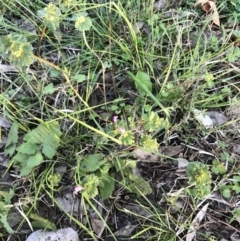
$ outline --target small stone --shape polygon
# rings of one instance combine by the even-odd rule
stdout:
[[[71,228],[67,228],[63,229],[60,229],[55,232],[51,231],[48,231],[38,230],[32,233],[26,240],[27,241],[52,241],[56,240],[61,241],[65,241],[69,240],[74,241],[79,241],[78,235],[76,231],[75,231]]]

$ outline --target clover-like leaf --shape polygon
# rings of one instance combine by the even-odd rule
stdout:
[[[81,12],[79,13],[74,15],[73,20],[75,20],[75,28],[80,31],[86,31],[90,30],[90,29],[92,25],[92,21],[90,17],[89,18],[86,12]]]

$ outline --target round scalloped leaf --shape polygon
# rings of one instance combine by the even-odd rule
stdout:
[[[80,31],[86,31],[90,30],[90,29],[92,25],[92,20],[88,17],[86,12],[80,12],[82,13],[77,13],[79,14],[74,15],[73,19],[75,20],[75,28]]]

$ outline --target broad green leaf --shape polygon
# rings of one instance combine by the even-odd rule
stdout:
[[[152,93],[146,85],[146,84],[140,82],[142,81],[138,81],[140,80],[130,72],[129,71],[127,72],[131,79],[136,83],[137,83],[137,84],[140,89],[141,90],[148,96],[153,100],[154,100],[157,105],[164,111],[167,117],[169,117],[170,112],[169,114],[168,108],[167,110],[160,102]]]
[[[144,72],[140,71],[138,71],[136,75],[136,79],[139,81],[135,81],[136,88],[141,90],[143,91],[145,90],[140,87],[143,85],[145,85],[150,92],[152,92],[152,83],[150,79],[149,75]]]
[[[103,157],[103,155],[101,154],[94,154],[90,155],[86,157],[85,158],[81,163],[81,170],[82,170],[86,172],[93,172],[97,170],[101,165],[102,164],[101,160]]]
[[[99,188],[100,192],[102,198],[105,199],[109,198],[112,194],[114,189],[114,179],[112,178],[107,179],[109,180],[105,180],[103,179],[101,180],[101,184]]]

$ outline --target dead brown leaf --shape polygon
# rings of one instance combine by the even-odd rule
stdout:
[[[93,230],[96,234],[98,236],[101,234],[103,229],[104,229],[105,225],[103,221],[99,219],[96,219],[92,218],[91,221],[92,226]]]
[[[163,155],[170,157],[172,157],[176,156],[183,151],[184,147],[182,145],[178,145],[176,146],[163,146],[162,148],[162,145],[159,149],[159,152]]]
[[[179,146],[163,146],[159,147],[159,155],[153,154],[152,153],[142,149],[138,148],[135,149],[132,153],[134,157],[134,158],[138,159],[138,161],[148,162],[152,163],[157,162],[161,162],[162,158],[161,156],[173,157],[179,155],[177,154],[181,153],[184,147],[181,145],[177,145]]]
[[[136,148],[132,153],[134,158],[135,158],[139,161],[154,163],[157,162],[161,162],[161,157],[158,155],[152,154],[149,152],[139,148]]]
[[[220,22],[219,15],[216,5],[216,0],[198,0],[195,4],[194,6],[197,7],[195,6],[201,5],[201,6],[203,10],[203,12],[204,10],[210,19],[211,17],[213,24],[214,24],[219,27],[220,26]]]
[[[240,46],[240,40],[238,40],[234,42],[234,46],[235,48]]]

